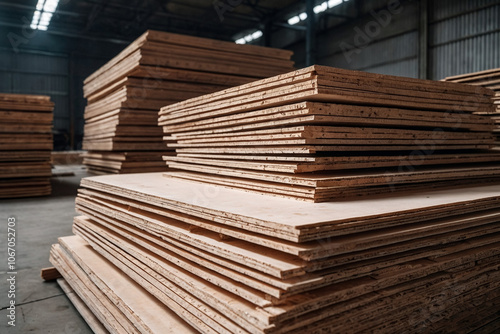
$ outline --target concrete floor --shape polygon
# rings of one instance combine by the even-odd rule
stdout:
[[[88,175],[80,168],[72,168],[76,176],[58,176],[52,178],[52,195],[47,197],[39,197],[20,199],[0,200],[0,251],[0,333],[47,333],[84,334],[92,332],[55,281],[51,282],[44,282],[40,277],[40,268],[52,266],[49,261],[49,253],[51,244],[56,243],[58,237],[72,234],[72,220],[75,215],[74,201],[81,178]],[[8,217],[16,217],[16,265],[17,269],[16,282],[16,327],[8,326],[8,295],[9,285],[7,281],[7,225]]]

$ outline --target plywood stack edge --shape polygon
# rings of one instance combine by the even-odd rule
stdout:
[[[493,333],[499,329],[500,283],[500,194],[498,185],[462,187],[458,190],[429,190],[425,192],[339,202],[309,203],[258,195],[211,185],[195,186],[188,181],[163,177],[161,173],[149,173],[83,178],[76,202],[77,216],[74,220],[74,236],[60,238],[51,251],[51,261],[78,296],[106,330],[112,333],[310,333],[317,332],[358,333],[374,332]]]
[[[157,124],[157,114],[160,107],[191,98],[292,70],[291,52],[258,46],[245,45],[156,31],[147,31],[119,54],[86,79],[84,83],[84,95],[88,102],[84,115],[85,121],[83,147],[89,154],[84,162],[92,173],[130,173],[136,171],[137,157],[147,152],[144,171],[159,171],[166,170],[161,157],[174,149],[164,147],[162,130]],[[121,163],[116,163],[116,154],[122,155]]]
[[[0,94],[0,198],[10,198],[50,195],[51,191],[50,179],[51,175],[51,152],[53,147],[52,132],[53,111],[54,105],[47,96],[12,94]]]
[[[490,118],[482,115],[491,113],[493,109],[490,99],[494,93],[488,89],[453,83],[423,80],[353,71],[315,65],[310,67],[180,102],[161,108],[159,122],[163,128],[168,147],[176,149],[176,156],[163,156],[168,166],[177,170],[165,176],[207,183],[264,194],[309,201],[320,202],[380,193],[452,186],[459,184],[488,182],[500,179],[500,152],[489,149],[495,144],[491,132],[495,126]]]
[[[95,151],[91,151],[82,154],[84,165],[91,166],[92,174],[117,174],[145,172],[157,172],[165,169],[164,162],[158,160],[158,152],[150,151],[111,152]],[[162,156],[174,155],[174,152],[161,152]]]
[[[496,138],[496,146],[500,148],[500,68],[488,70],[448,77],[442,80],[446,81],[484,87],[492,90],[496,93],[492,98],[492,102],[496,108],[492,112],[486,113],[480,113],[483,115],[490,116],[494,120],[496,127],[493,132]]]

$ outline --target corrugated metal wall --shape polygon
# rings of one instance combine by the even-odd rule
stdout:
[[[432,79],[441,79],[447,76],[473,72],[487,69],[500,67],[500,0],[479,0],[475,1],[461,0],[442,0],[438,1],[429,1],[429,40],[430,74]]]
[[[0,49],[0,92],[25,94],[48,95],[55,104],[53,129],[54,135],[54,150],[80,149],[83,135],[83,111],[86,104],[82,91],[83,81],[88,75],[101,66],[107,60],[88,57],[70,57],[69,55],[38,52],[15,51],[8,49]]]
[[[436,1],[428,0],[428,75],[430,79],[438,80],[447,76],[500,67],[500,0],[442,0]],[[366,32],[366,26],[375,20],[369,9],[374,8],[376,13],[386,9],[390,1],[372,1],[366,0],[360,2],[362,15],[358,19],[332,28],[318,36],[318,56],[317,63],[344,68],[411,77],[418,77],[419,71],[419,1],[413,0],[400,1],[403,11],[392,16],[389,24],[381,29],[368,43],[354,52],[346,52],[342,45],[349,45],[355,47],[354,40],[359,31]],[[295,59],[298,67],[304,66],[304,43],[299,43],[291,47],[296,54]],[[354,6],[354,0],[347,3]]]
[[[357,19],[334,28],[318,36],[318,54],[317,63],[330,66],[363,71],[413,77],[418,77],[418,14],[418,1],[402,2],[395,13],[388,10],[388,1],[364,1],[361,5],[361,11],[366,13]],[[303,65],[303,43],[294,47],[294,52],[298,54],[295,59],[299,67]],[[344,5],[354,6],[354,2],[349,2]]]

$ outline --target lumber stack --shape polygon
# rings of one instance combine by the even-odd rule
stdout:
[[[164,162],[158,159],[158,154],[163,154],[164,156],[176,154],[173,152],[139,151],[119,152],[109,151],[111,152],[100,151],[91,151],[83,154],[83,163],[91,168],[93,174],[131,173],[148,172],[157,172],[165,169],[165,165]]]
[[[458,190],[429,190],[419,193],[402,193],[392,197],[365,198],[343,202],[311,203],[283,199],[165,177],[160,172],[83,178],[75,206],[81,215],[74,218],[74,236],[61,238],[51,249],[51,261],[78,296],[79,309],[90,310],[94,316],[87,314],[93,326],[115,333],[308,333],[323,332],[346,333],[418,333],[495,333],[500,327],[500,185],[462,187]]]
[[[496,138],[496,146],[500,146],[500,69],[492,69],[478,72],[460,75],[448,77],[442,80],[447,81],[454,82],[477,86],[481,86],[493,90],[496,94],[492,97],[492,101],[496,108],[489,112],[481,112],[482,115],[490,116],[494,120],[496,127],[493,132]]]
[[[349,197],[403,190],[412,190],[472,183],[487,182],[500,176],[499,151],[488,150],[495,144],[491,132],[494,127],[491,118],[477,114],[490,114],[493,109],[490,99],[494,93],[487,89],[445,82],[420,80],[338,69],[315,65],[307,68],[195,98],[163,107],[160,112],[159,123],[163,128],[168,147],[176,149],[176,156],[164,156],[168,166],[178,170],[165,175],[202,182],[259,193],[317,202],[334,200]]]
[[[49,195],[51,191],[50,179],[51,175],[51,151],[53,147],[52,134],[52,125],[54,104],[50,101],[50,97],[46,96],[11,94],[0,94],[0,198],[10,198]]]
[[[294,65],[290,59],[292,52],[288,51],[249,45],[238,45],[234,43],[154,31],[148,31],[84,81],[84,95],[88,101],[84,115],[85,120],[83,148],[90,152],[84,162],[92,172],[105,173],[126,173],[133,172],[141,153],[148,152],[148,158],[144,171],[161,171],[166,169],[161,157],[166,152],[174,151],[164,146],[162,129],[157,125],[157,112],[163,106],[191,98],[292,70]],[[121,163],[116,163],[115,154],[121,154]]]

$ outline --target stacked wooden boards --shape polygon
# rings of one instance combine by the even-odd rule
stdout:
[[[190,182],[164,177],[159,173],[93,177],[84,179],[75,204],[80,216],[74,219],[75,236],[61,238],[51,251],[51,261],[81,299],[109,332],[150,333],[198,332],[205,333],[313,333],[317,332],[358,333],[376,332],[493,333],[500,328],[500,185],[463,187],[459,190],[432,190],[420,194],[403,193],[393,197],[324,203],[306,203],[248,193],[209,185],[192,186]]]
[[[489,151],[494,142],[491,130],[495,127],[491,119],[474,113],[490,113],[493,107],[490,100],[493,93],[487,89],[445,82],[421,80],[345,70],[320,66],[312,66],[307,68],[195,98],[164,107],[160,111],[159,124],[163,127],[168,146],[176,150],[176,156],[165,156],[168,166],[183,171],[168,173],[167,176],[199,181],[254,192],[318,202],[368,194],[454,185],[463,182],[483,182],[500,177],[499,152]]]
[[[290,58],[293,52],[249,45],[238,45],[231,42],[226,42],[154,31],[147,31],[118,55],[90,76],[84,82],[84,95],[88,101],[84,116],[85,120],[83,148],[95,155],[85,160],[91,171],[122,173],[132,172],[133,168],[124,164],[120,165],[115,163],[116,159],[105,157],[111,152],[135,152],[149,152],[150,158],[154,152],[156,162],[160,164],[163,151],[174,151],[166,147],[162,139],[162,130],[157,124],[157,112],[163,106],[191,98],[292,70],[294,65]],[[148,160],[146,171],[156,171],[165,170],[165,164],[151,165],[152,160]],[[98,159],[94,153],[99,154],[103,157]]]
[[[59,285],[66,295],[71,301],[75,307],[84,319],[95,334],[104,334],[109,333],[99,320],[85,303],[81,299],[78,295],[67,282],[63,278],[59,278],[57,281]]]
[[[492,101],[495,106],[494,110],[490,112],[484,112],[480,114],[484,115],[489,116],[495,121],[496,127],[494,131],[494,134],[496,138],[496,145],[500,147],[500,69],[492,69],[483,71],[471,73],[448,77],[442,80],[447,81],[460,83],[477,86],[481,86],[493,90],[495,93],[494,97],[492,97]]]
[[[61,245],[53,245],[51,252],[51,261],[56,264],[64,278],[61,286],[77,309],[95,333],[197,333],[175,314],[154,298],[138,284],[95,252],[78,237],[59,238]]]
[[[51,166],[50,162],[53,145],[52,136],[53,104],[48,96],[9,94],[0,94],[0,198],[10,198],[49,195],[51,191],[50,179],[51,175]]]
[[[142,151],[116,152],[112,151],[108,152],[102,151],[91,151],[83,154],[83,163],[89,167],[93,174],[117,174],[147,172],[155,172],[165,170],[165,166],[164,162],[158,159],[158,154],[162,154],[165,156],[176,154],[173,152],[168,152]]]

